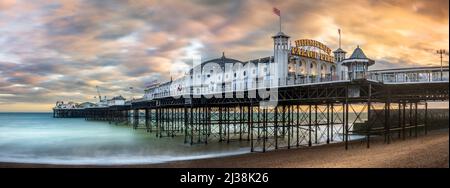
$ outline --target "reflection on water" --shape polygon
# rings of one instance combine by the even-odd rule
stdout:
[[[181,160],[212,157],[246,153],[250,151],[249,146],[247,142],[235,142],[228,144],[208,143],[208,145],[200,144],[191,146],[183,143],[184,139],[182,136],[171,138],[156,138],[154,134],[147,133],[143,130],[134,130],[128,126],[123,126],[110,125],[104,122],[85,121],[84,119],[54,119],[50,113],[0,113],[0,162],[9,162],[43,163],[56,164],[122,164],[155,163],[177,160]]]

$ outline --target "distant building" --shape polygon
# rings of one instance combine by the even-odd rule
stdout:
[[[79,108],[91,108],[96,106],[96,104],[89,102],[84,102],[80,104],[76,107]]]
[[[73,109],[77,108],[78,104],[74,102],[71,102],[65,103],[62,101],[57,101],[55,107],[55,108],[62,109]]]
[[[124,105],[125,105],[125,103],[126,99],[124,97],[120,96],[115,96],[117,97],[113,97],[112,99],[107,100],[108,107],[109,106]]]

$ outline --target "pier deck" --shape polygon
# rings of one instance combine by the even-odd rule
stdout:
[[[136,101],[128,105],[79,109],[54,109],[54,116],[63,118],[72,117],[83,117],[87,120],[96,120],[107,121],[111,123],[124,123],[132,125],[134,129],[142,128],[158,137],[165,137],[184,136],[184,142],[188,144],[206,144],[213,141],[228,143],[234,141],[243,141],[250,142],[251,150],[264,152],[268,150],[297,147],[306,147],[340,141],[344,142],[347,150],[350,138],[364,138],[369,148],[371,136],[384,135],[386,144],[397,137],[405,139],[406,136],[417,136],[421,133],[427,134],[429,126],[428,101],[448,101],[449,97],[448,81],[400,83],[387,83],[366,79],[359,80],[327,82],[312,84],[292,85],[274,88],[277,92],[269,93],[276,96],[276,100],[258,97],[261,91],[257,89],[239,92],[221,93],[213,97],[192,95],[185,96],[160,98],[146,101]],[[445,118],[449,119],[448,110]]]

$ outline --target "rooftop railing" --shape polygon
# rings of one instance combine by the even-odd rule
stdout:
[[[412,83],[435,82],[449,82],[449,70],[448,66],[443,68],[437,67],[423,67],[413,68],[393,69],[381,70],[369,71],[368,78],[369,79],[377,81],[388,84]]]
[[[366,79],[383,83],[390,84],[415,83],[432,82],[449,82],[449,76],[448,67],[443,67],[442,69],[439,67],[420,67],[418,68],[388,69],[383,70],[347,72],[347,76],[343,79],[333,74],[309,75],[291,75],[286,78],[279,78],[268,76],[257,78],[245,78],[241,80],[235,80],[224,83],[215,83],[215,87],[210,84],[206,84],[194,86],[185,86],[186,89],[179,91],[165,91],[152,95],[151,99],[175,96],[189,95],[192,93],[193,95],[212,94],[227,92],[232,92],[243,91],[267,88],[282,87],[317,84],[333,82],[351,81],[357,79]]]

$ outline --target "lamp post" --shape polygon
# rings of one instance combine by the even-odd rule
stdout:
[[[127,89],[129,89],[130,95],[130,100],[134,100],[133,91],[133,87],[131,86]]]
[[[435,52],[440,55],[440,79],[442,82],[443,78],[443,55],[448,55],[448,52],[444,49],[440,49]]]

